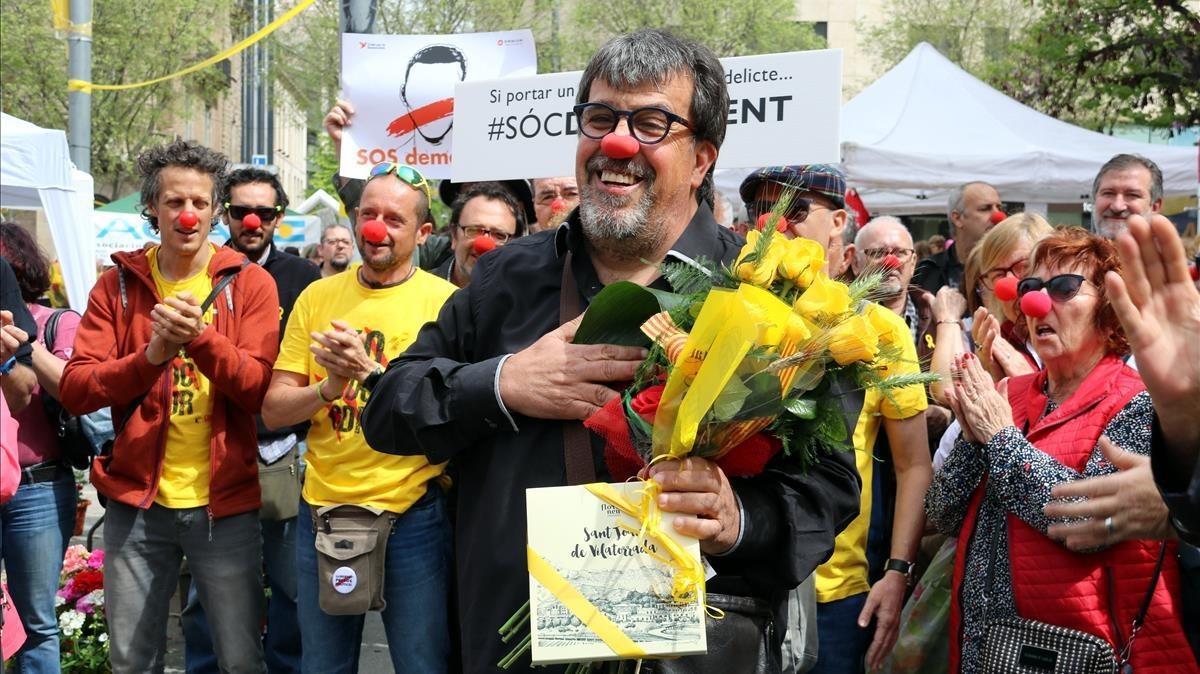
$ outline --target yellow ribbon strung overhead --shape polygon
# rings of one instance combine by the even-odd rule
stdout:
[[[297,4],[282,15],[250,36],[203,61],[171,74],[136,83],[111,85],[97,84],[81,80],[68,80],[68,91],[82,91],[89,94],[95,90],[108,91],[129,90],[148,86],[188,75],[227,59],[251,46],[266,37],[291,20],[316,0],[301,0]]]

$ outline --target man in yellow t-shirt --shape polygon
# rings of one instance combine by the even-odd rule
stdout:
[[[852,435],[856,464],[862,482],[860,514],[836,538],[833,556],[814,573],[817,604],[818,662],[812,671],[851,674],[864,671],[864,658],[871,669],[890,651],[896,638],[911,571],[924,526],[923,498],[932,476],[924,416],[927,401],[923,384],[888,390],[866,389],[863,407]],[[867,305],[868,317],[877,328],[891,332],[900,350],[899,358],[882,364],[881,376],[920,373],[915,346],[905,321],[893,312],[875,303]],[[881,426],[885,433],[891,456],[885,456],[877,442]],[[884,488],[891,477],[881,472],[895,470],[895,489]],[[894,510],[894,515],[889,522],[886,515]]]
[[[155,502],[167,508],[194,508],[208,505],[210,477],[209,473],[212,401],[210,381],[197,367],[186,346],[176,353],[170,364],[171,399],[163,462]],[[147,251],[151,275],[160,298],[175,297],[188,292],[192,298],[206,298],[212,290],[212,280],[204,268],[182,280],[167,279],[160,270],[158,260],[159,246]],[[213,313],[211,306],[202,319],[207,323],[212,323]],[[208,244],[214,252],[216,247]]]
[[[311,284],[299,295],[288,322],[263,411],[263,421],[272,428],[311,419],[300,517],[314,508],[340,504],[353,504],[399,514],[387,540],[383,587],[386,606],[382,613],[395,671],[444,672],[449,659],[448,608],[451,538],[442,490],[431,482],[443,469],[419,456],[397,456],[375,452],[365,441],[358,423],[361,411],[387,362],[406,350],[424,324],[433,320],[456,287],[412,265],[412,253],[432,230],[428,184],[416,170],[404,165],[382,164],[373,169],[356,212],[356,241],[364,263]],[[363,622],[361,615],[328,615],[319,606],[320,584],[333,581],[318,575],[314,530],[310,525],[296,526],[298,601],[303,671],[334,671],[358,658]]]

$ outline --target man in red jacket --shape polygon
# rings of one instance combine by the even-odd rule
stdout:
[[[187,557],[201,602],[212,620],[215,649],[223,672],[263,671],[259,629],[262,607],[261,556],[255,415],[262,404],[278,347],[279,300],[271,275],[229,247],[216,247],[207,239],[214,216],[216,190],[227,163],[223,155],[193,143],[179,140],[147,151],[138,159],[144,215],[161,238],[161,246],[112,256],[116,265],[99,279],[78,330],[74,355],[64,370],[60,386],[63,404],[76,415],[111,405],[116,433],[111,449],[95,460],[90,479],[109,501],[104,530],[106,611],[109,628],[111,663],[114,673],[162,669],[168,609],[182,557]]]

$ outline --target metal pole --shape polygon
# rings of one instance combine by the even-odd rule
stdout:
[[[92,0],[69,0],[68,65],[69,79],[91,82],[92,60]],[[80,171],[90,173],[91,135],[91,93],[86,91],[70,91],[68,95],[69,115],[68,124],[69,146],[72,161]]]

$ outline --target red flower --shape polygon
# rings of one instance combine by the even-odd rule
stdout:
[[[653,424],[654,420],[665,386],[660,384],[643,389],[630,400],[630,407],[636,413],[645,421],[649,424]]]
[[[780,441],[773,436],[763,433],[759,433],[752,436],[727,453],[716,462],[728,477],[748,477],[757,475],[762,473],[770,459],[781,450],[782,446]]]
[[[98,570],[87,569],[79,572],[73,577],[73,589],[78,596],[83,596],[94,590],[103,588],[103,573]]]

